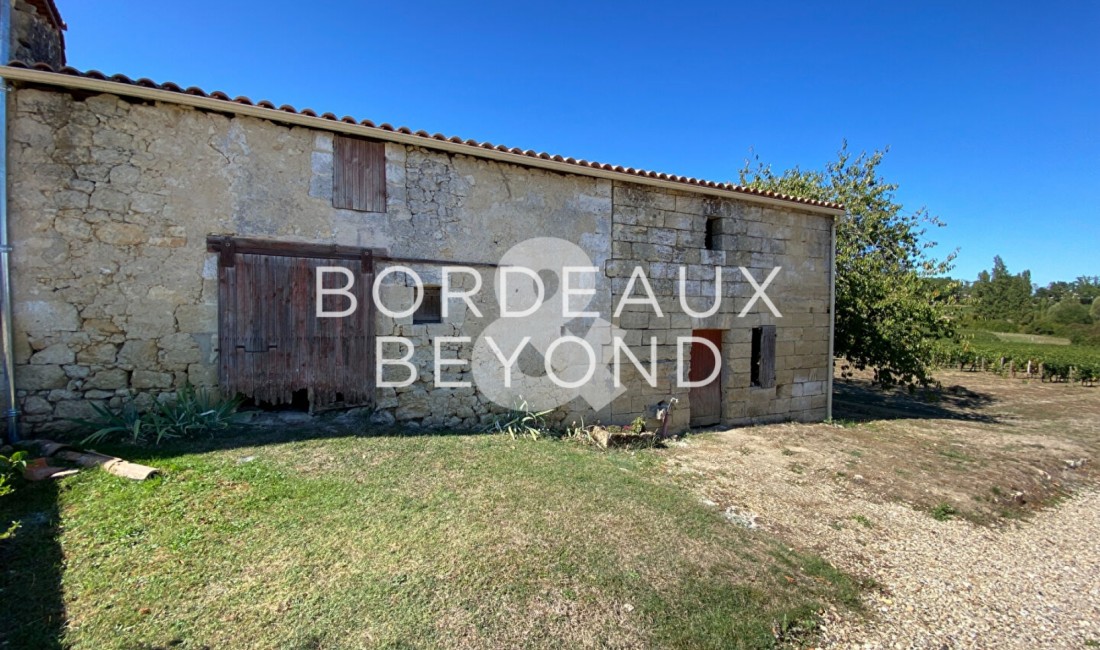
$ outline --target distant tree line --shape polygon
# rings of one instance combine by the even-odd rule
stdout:
[[[944,288],[955,293],[956,302],[959,306],[959,321],[964,327],[994,331],[1027,333],[1063,336],[1078,344],[1100,345],[1100,276],[1082,276],[1070,281],[1055,281],[1042,288],[1033,284],[1028,270],[1012,274],[1000,256],[995,256],[992,270],[980,272],[977,279],[971,282],[956,282],[944,279]]]

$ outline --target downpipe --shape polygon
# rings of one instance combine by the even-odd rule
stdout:
[[[14,374],[12,294],[11,281],[11,259],[12,247],[9,240],[8,207],[8,111],[9,91],[7,79],[0,77],[0,304],[0,344],[2,348],[4,381],[6,393],[4,416],[7,424],[7,440],[10,444],[19,440],[19,414]],[[6,64],[10,61],[11,43],[11,0],[0,0],[0,63]]]
[[[836,284],[837,265],[836,258],[837,234],[837,220],[844,217],[834,217],[830,228],[831,234],[830,260],[831,264],[830,273],[829,312],[830,316],[829,331],[827,378],[826,422],[833,422],[833,398],[835,363]]]

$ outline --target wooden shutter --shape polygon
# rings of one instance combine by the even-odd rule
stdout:
[[[384,143],[337,135],[334,140],[333,179],[333,207],[369,212],[386,212],[385,164],[385,152]]]
[[[776,343],[776,329],[774,325],[761,326],[759,384],[761,388],[771,388],[775,386],[775,371],[776,361],[775,357]]]
[[[274,405],[292,403],[296,392],[306,390],[312,409],[372,404],[374,400],[374,319],[371,289],[373,282],[372,263],[355,260],[289,256],[285,250],[272,254],[242,253],[232,248],[222,248],[219,258],[219,378],[223,391]],[[316,313],[316,273],[319,266],[341,266],[352,270],[356,281],[350,292],[357,297],[358,309],[346,318],[317,318]],[[325,308],[333,312],[347,308],[347,298],[333,296],[326,300]],[[343,287],[347,281],[342,274],[326,274],[325,287]]]

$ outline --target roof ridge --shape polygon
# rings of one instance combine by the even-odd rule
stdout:
[[[468,146],[473,150],[469,155],[478,156],[478,149],[498,151],[536,159],[546,160],[644,178],[658,179],[685,185],[688,191],[692,187],[718,189],[753,196],[759,196],[781,201],[835,210],[844,210],[841,204],[779,193],[726,182],[720,182],[591,161],[502,145],[435,133],[431,134],[424,130],[414,131],[406,126],[395,127],[388,123],[376,124],[369,119],[357,120],[349,115],[339,118],[331,112],[319,114],[310,108],[298,109],[287,104],[277,106],[269,100],[253,101],[244,95],[233,98],[221,91],[207,92],[195,86],[185,88],[171,81],[159,83],[147,78],[132,79],[122,74],[107,75],[97,70],[82,71],[70,66],[57,69],[46,63],[27,64],[21,61],[10,61],[8,67],[20,68],[110,82],[208,98],[223,101],[362,126],[375,129]]]

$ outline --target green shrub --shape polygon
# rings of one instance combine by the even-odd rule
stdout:
[[[16,476],[20,475],[26,466],[26,459],[27,453],[24,451],[18,451],[9,456],[0,455],[0,497],[15,491],[12,483]]]
[[[1057,303],[1050,308],[1047,313],[1047,317],[1057,323],[1065,325],[1075,324],[1086,325],[1091,323],[1089,312],[1089,308],[1084,305],[1077,299],[1066,299]]]
[[[158,445],[167,439],[178,438],[192,438],[204,435],[212,436],[216,433],[230,429],[238,418],[239,398],[226,399],[217,393],[204,388],[196,389],[189,384],[181,388],[173,399],[156,402],[153,408],[140,412],[133,402],[127,402],[117,411],[95,404],[91,404],[96,414],[93,418],[74,420],[87,434],[82,440],[82,444],[92,444],[105,441],[120,441],[135,444],[149,444]]]

